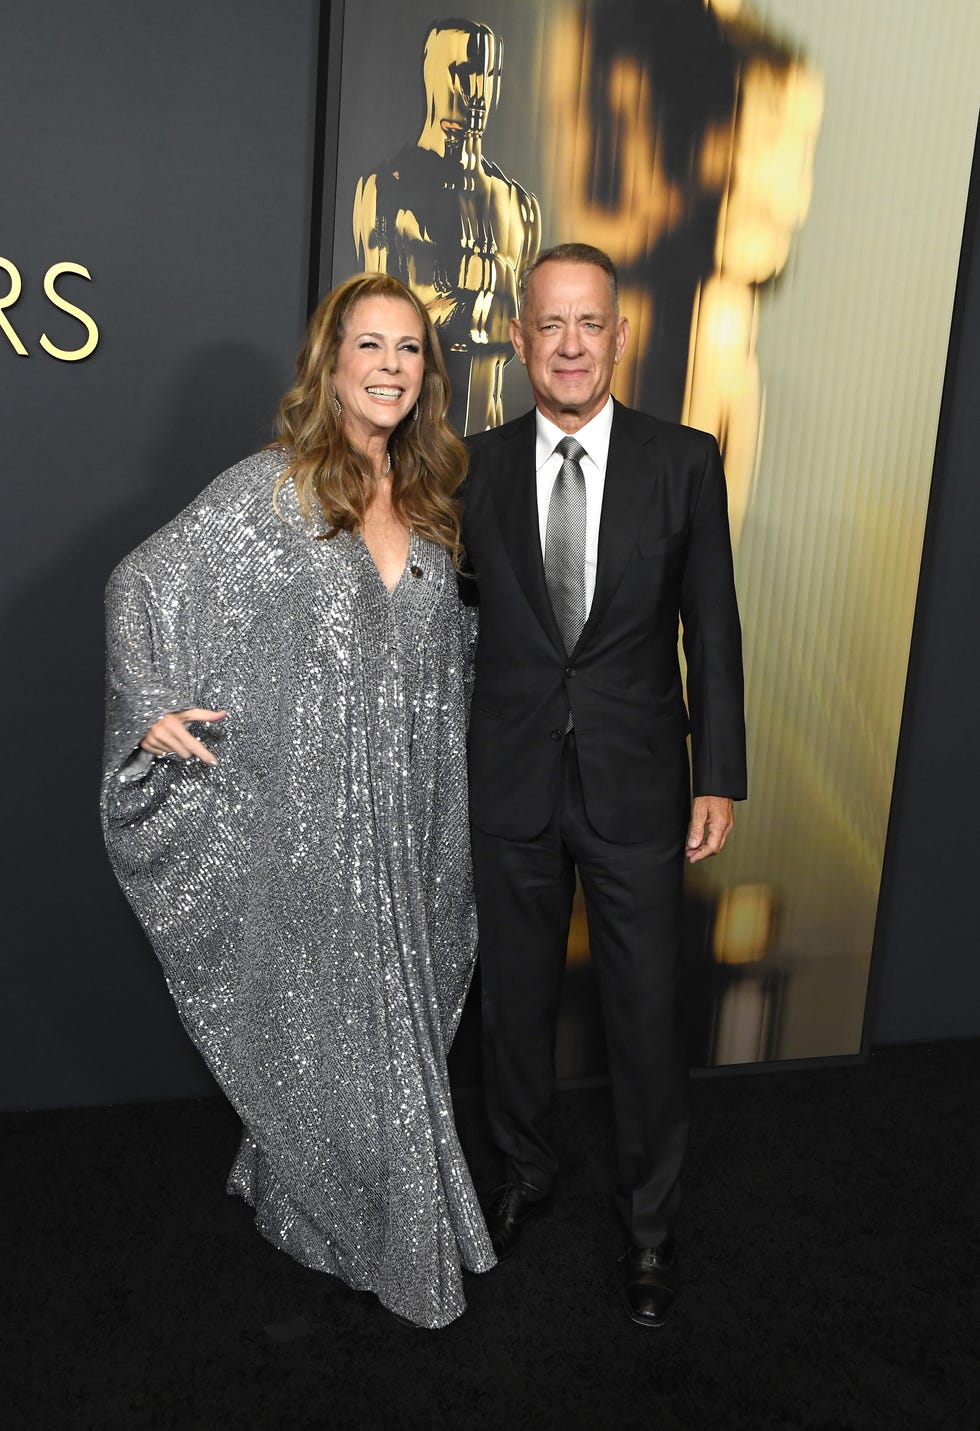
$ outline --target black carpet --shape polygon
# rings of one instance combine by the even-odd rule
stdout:
[[[530,1228],[516,1258],[482,1278],[467,1278],[470,1311],[448,1329],[432,1334],[401,1325],[376,1304],[292,1263],[253,1232],[248,1210],[221,1190],[238,1141],[236,1119],[219,1099],[0,1117],[3,1138],[4,1342],[0,1374],[0,1425],[7,1431],[164,1428],[648,1428],[652,1431],[835,1431],[916,1428],[971,1431],[980,1424],[980,1319],[977,1314],[980,1044],[971,1043],[886,1051],[867,1065],[695,1080],[692,1142],[681,1243],[686,1284],[675,1319],[659,1332],[634,1327],[619,1305],[616,1258],[623,1248],[611,1208],[609,1105],[606,1089],[564,1090],[557,1099],[554,1124],[566,1159],[553,1213]],[[480,1187],[495,1177],[476,1095],[458,1098],[459,1125]]]

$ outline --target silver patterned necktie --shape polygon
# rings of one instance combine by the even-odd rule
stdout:
[[[571,653],[585,624],[586,614],[585,560],[586,538],[586,488],[581,462],[586,450],[571,436],[565,436],[553,450],[562,457],[562,463],[553,485],[546,522],[544,564],[546,585],[553,610],[567,653]]]

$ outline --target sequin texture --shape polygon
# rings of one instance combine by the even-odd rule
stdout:
[[[406,571],[389,594],[360,536],[315,541],[287,483],[276,515],[270,499],[284,454],[264,451],[232,468],[115,569],[107,589],[107,730],[102,802],[105,839],[117,877],[151,939],[185,1026],[244,1123],[243,1139],[227,1187],[252,1205],[260,1232],[299,1261],[376,1294],[385,1306],[424,1327],[442,1327],[465,1308],[460,1269],[487,1270],[495,1260],[453,1123],[446,1059],[472,973],[476,938],[466,812],[464,691],[473,643],[446,552],[412,534]],[[201,731],[220,763],[153,759],[137,743],[160,713],[194,707],[229,710],[228,719]]]

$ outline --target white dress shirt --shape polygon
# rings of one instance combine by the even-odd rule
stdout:
[[[585,450],[581,463],[586,489],[585,604],[586,618],[590,612],[596,584],[599,528],[613,412],[613,401],[611,395],[602,409],[573,436]],[[563,460],[555,451],[556,444],[569,435],[536,410],[536,488],[541,550],[544,557],[547,517],[554,483]]]

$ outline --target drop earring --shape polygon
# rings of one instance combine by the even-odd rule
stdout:
[[[332,384],[332,401],[338,418],[342,412],[342,407],[335,388]]]
[[[418,400],[416,400],[412,420],[413,422],[417,422],[419,413],[419,407]]]

